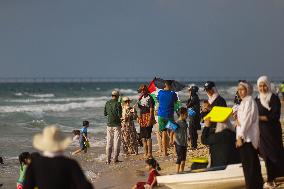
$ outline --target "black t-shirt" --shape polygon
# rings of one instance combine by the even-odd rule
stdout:
[[[215,106],[227,107],[227,105],[225,99],[219,95],[213,102],[211,105],[212,108]]]
[[[155,103],[153,98],[151,97],[153,96],[147,95],[146,97],[142,96],[143,97],[139,100],[138,107],[140,108],[140,112],[141,114],[150,113],[150,108],[154,108]]]
[[[51,158],[39,156],[32,159],[32,163],[27,168],[25,177],[24,182],[24,189],[34,189],[36,186],[41,189],[93,189],[93,186],[88,182],[79,165],[76,161],[70,159],[62,156]]]

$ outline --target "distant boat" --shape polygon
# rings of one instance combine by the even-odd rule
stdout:
[[[170,188],[175,189],[202,189],[215,187],[220,188],[244,188],[244,179],[242,167],[242,164],[232,164],[234,165],[222,166],[224,167],[210,168],[196,171],[188,173],[171,175],[159,176],[157,177],[157,181],[159,185],[164,185]],[[266,176],[266,172],[265,165],[264,161],[260,161],[261,165],[262,176]]]

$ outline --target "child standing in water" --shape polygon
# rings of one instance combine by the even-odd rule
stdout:
[[[89,142],[87,136],[87,134],[88,130],[87,130],[89,126],[89,121],[83,121],[83,127],[80,132],[79,142],[80,146],[80,149],[77,150],[71,153],[71,155],[75,155],[80,153],[80,152],[84,151],[84,153],[87,153],[87,149],[89,146]]]
[[[25,174],[27,167],[31,162],[31,156],[29,152],[24,152],[19,155],[20,168],[19,175],[19,177],[17,183],[17,189],[23,189],[23,183],[25,175]]]
[[[157,181],[156,176],[157,176],[161,175],[157,172],[162,169],[159,166],[159,165],[155,159],[149,159],[145,161],[146,165],[146,168],[149,172],[149,174],[147,182],[140,182],[136,183],[136,185],[131,189],[151,189],[157,185]]]

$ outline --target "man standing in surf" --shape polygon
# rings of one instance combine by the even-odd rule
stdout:
[[[105,108],[104,111],[104,115],[107,116],[108,120],[107,127],[107,140],[106,151],[107,159],[106,164],[110,164],[111,160],[112,149],[114,146],[114,156],[113,160],[115,164],[116,163],[119,162],[118,157],[120,152],[121,136],[121,125],[122,109],[121,104],[118,100],[119,96],[119,92],[115,90],[112,93],[112,99],[106,102]]]

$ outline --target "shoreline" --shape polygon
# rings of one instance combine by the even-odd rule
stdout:
[[[105,148],[104,144],[93,144],[91,140],[91,148],[89,149],[87,154],[81,154],[76,156],[72,156],[71,158],[77,160],[84,171],[85,174],[96,189],[129,189],[139,181],[147,181],[148,174],[145,170],[145,158],[143,157],[142,148],[139,148],[139,155],[135,155],[126,157],[121,152],[119,158],[122,162],[115,164],[105,165]],[[175,157],[172,147],[169,151],[169,156],[165,157],[161,154],[157,152],[158,147],[155,135],[153,131],[152,135],[153,141],[153,156],[159,163],[162,170],[158,172],[163,175],[175,174],[176,170]],[[13,166],[13,170],[4,175],[0,174],[0,184],[4,184],[0,189],[7,189],[16,188],[16,183],[18,175],[18,166]],[[189,171],[190,163],[188,162],[189,158],[196,157],[207,156],[208,152],[208,148],[198,142],[198,150],[192,151],[188,151],[185,169]],[[240,188],[244,188],[244,180],[222,185],[222,188],[235,189]],[[15,159],[11,159],[3,165],[0,165],[1,171],[6,171],[8,167],[13,165],[19,160]],[[67,149],[65,154],[69,157],[68,153],[78,147],[72,146]],[[281,113],[283,116],[284,110],[284,102],[282,101]],[[167,189],[170,187],[163,186],[159,186],[156,188]],[[282,118],[281,122],[283,132],[284,130],[284,121]],[[279,188],[284,188],[283,182]],[[284,132],[281,133],[284,139]],[[210,184],[211,187],[215,185]]]

